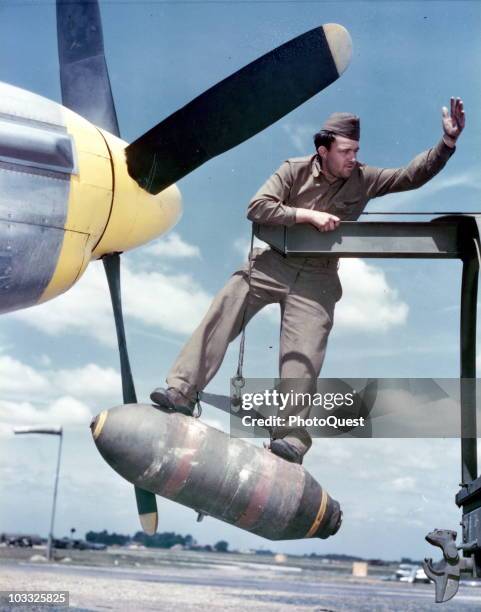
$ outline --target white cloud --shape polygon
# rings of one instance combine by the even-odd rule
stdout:
[[[233,242],[233,249],[238,253],[239,253],[246,261],[250,252],[250,247],[251,239],[246,237],[240,237]],[[260,240],[256,237],[254,237],[254,248],[264,248],[268,246],[265,242]]]
[[[2,430],[5,431],[5,428],[12,428],[16,426],[39,425],[46,425],[53,426],[57,425],[68,426],[88,426],[92,417],[92,411],[86,404],[70,396],[63,396],[44,407],[38,407],[29,402],[0,401],[0,421],[3,425]]]
[[[83,397],[87,396],[92,397],[101,397],[118,395],[121,388],[121,381],[120,374],[112,368],[102,368],[95,364],[91,363],[81,368],[59,370],[50,372],[51,383],[56,386],[60,392],[67,393],[71,395]]]
[[[0,438],[8,438],[12,436],[12,434],[13,426],[4,423],[0,423]],[[4,481],[5,477],[5,469],[3,469],[2,472],[2,478]]]
[[[442,450],[443,458],[454,463],[458,459],[459,451],[459,441],[455,439],[427,439],[389,438],[344,439],[337,438],[329,438],[315,439],[312,448],[307,455],[307,459],[317,464],[338,465],[342,467],[352,464],[356,464],[356,478],[360,477],[366,480],[376,480],[376,475],[382,470],[386,485],[390,483],[391,487],[407,487],[412,484],[404,479],[428,473],[431,480],[437,472],[436,458]],[[426,489],[435,490],[435,486],[426,485]],[[442,473],[438,476],[442,480]]]
[[[459,461],[459,441],[454,439],[336,439],[313,439],[313,446],[306,456],[305,466],[333,496],[339,499],[349,522],[365,524],[366,521],[389,522],[389,516],[397,517],[399,525],[410,524],[421,518],[425,525],[431,525],[433,512],[451,512],[449,505],[456,487]],[[374,490],[376,495],[363,497],[363,503],[359,506],[359,490]],[[376,513],[379,507],[390,508],[386,516],[378,517]],[[440,469],[439,457],[443,457],[443,469]]]
[[[406,322],[408,313],[408,305],[400,300],[397,291],[389,287],[383,271],[357,258],[342,260],[339,273],[343,289],[343,297],[337,306],[335,316],[337,329],[344,331],[366,331],[370,333],[374,331],[384,332],[393,327],[402,325]]]
[[[42,393],[48,391],[49,387],[49,381],[45,376],[29,366],[7,355],[0,355],[0,392],[4,398],[6,394],[19,392],[24,394],[25,390],[30,393]]]
[[[433,185],[429,184],[428,187],[431,186],[431,194],[442,190],[451,188],[468,187],[479,191],[481,187],[480,181],[481,177],[478,167],[467,170],[467,171],[454,174],[443,174]]]
[[[120,373],[111,368],[103,368],[91,363],[80,368],[55,370],[51,369],[36,369],[6,355],[0,355],[0,429],[0,436],[11,436],[13,427],[20,425],[47,425],[88,426],[92,416],[92,410],[88,404],[97,411],[99,401],[103,401],[107,397],[117,397],[121,389]],[[29,402],[23,399],[29,397]]]
[[[389,201],[388,209],[391,211],[401,208],[413,201],[415,202],[427,197],[431,197],[440,192],[450,189],[458,189],[463,188],[472,189],[478,191],[481,189],[481,176],[478,168],[472,168],[463,172],[455,173],[443,172],[443,174],[436,177],[421,188],[405,192],[384,196],[390,200],[377,200],[369,205],[369,211],[374,213],[377,209],[386,210],[386,202]],[[454,209],[459,208],[459,205],[455,204]]]
[[[178,259],[181,258],[201,258],[201,253],[199,247],[190,244],[184,241],[178,233],[173,232],[159,239],[154,243],[145,249],[143,253],[159,256]]]
[[[51,356],[44,354],[38,358],[38,361],[42,366],[47,367],[51,366],[52,362]]]
[[[403,477],[399,477],[394,479],[391,484],[392,489],[398,492],[413,491],[417,490],[417,486],[416,479],[410,476],[405,476]]]
[[[277,324],[275,325],[280,325],[281,318],[280,317],[280,308],[278,304],[269,304],[260,311],[260,316],[264,316],[271,322]]]
[[[86,334],[96,337],[100,342],[113,345],[115,341],[115,330],[107,283],[102,264],[98,262],[92,262],[88,267],[84,275],[75,286],[64,294],[46,303],[23,310],[16,311],[5,316],[20,320],[43,332],[54,336],[70,332]]]
[[[210,304],[212,298],[187,274],[172,276],[160,273],[134,273],[126,269],[125,277],[125,312],[127,316],[144,324],[154,326],[172,332],[182,334],[188,334],[192,332],[205,314]]]
[[[323,463],[341,466],[349,465],[349,463],[355,461],[355,457],[359,455],[359,449],[354,440],[348,440],[347,445],[345,440],[322,438],[323,439],[313,441],[313,446],[306,458],[314,459],[316,463]]]
[[[15,401],[21,398],[29,397],[40,402],[44,403],[60,396],[71,396],[79,398],[105,399],[107,397],[117,397],[121,389],[121,381],[120,374],[112,368],[103,368],[91,363],[79,368],[56,370],[52,369],[34,368],[7,355],[0,355],[0,397],[4,400]]]
[[[178,334],[187,334],[191,333],[207,310],[212,297],[188,274],[170,275],[158,272],[146,272],[133,269],[124,260],[122,268],[122,299],[125,316],[140,323]],[[68,333],[78,333],[92,337],[105,344],[115,346],[116,340],[111,304],[105,275],[100,262],[91,262],[84,275],[74,287],[61,296],[45,304],[11,313],[5,316],[21,320],[41,331],[51,335],[58,335]]]
[[[306,151],[310,151],[314,154],[313,136],[318,130],[320,126],[316,126],[305,124],[295,124],[286,122],[282,124],[282,128],[287,135],[290,141],[296,150],[303,155],[306,155]]]

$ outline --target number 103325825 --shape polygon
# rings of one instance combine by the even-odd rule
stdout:
[[[64,608],[69,606],[69,591],[0,591],[0,604],[7,604],[13,608],[17,605],[26,606],[31,605],[36,607],[44,605],[51,607],[60,607]]]

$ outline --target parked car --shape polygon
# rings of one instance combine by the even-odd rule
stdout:
[[[4,543],[8,546],[19,547],[33,547],[34,545],[38,545],[42,543],[42,540],[40,536],[32,534],[9,534],[3,533],[0,537],[0,542]]]
[[[429,583],[430,581],[423,569],[420,565],[408,564],[401,564],[396,572],[399,581],[413,584],[421,582],[424,583]]]
[[[107,547],[104,543],[94,543],[90,542],[80,539],[73,539],[66,537],[59,539],[54,539],[54,547],[57,549],[65,549],[88,550],[105,550]]]
[[[408,578],[412,575],[413,571],[419,566],[412,564],[402,563],[404,564],[400,564],[394,575],[394,578],[399,581],[408,582]]]
[[[107,549],[107,545],[103,543],[87,542],[89,541],[81,540],[74,540],[74,543],[73,548],[75,548],[81,550],[105,550]]]

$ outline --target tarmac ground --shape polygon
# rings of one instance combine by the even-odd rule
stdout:
[[[0,591],[68,591],[70,608],[79,611],[123,610],[127,611],[158,610],[173,612],[207,610],[269,612],[279,611],[298,612],[389,612],[393,611],[420,612],[478,612],[481,608],[481,589],[461,586],[455,599],[441,606],[434,603],[434,589],[432,584],[411,584],[386,581],[386,568],[376,568],[368,578],[354,578],[349,573],[349,565],[326,566],[319,561],[300,557],[289,557],[279,565],[271,559],[248,555],[140,550],[113,549],[106,551],[57,551],[57,560],[51,563],[37,560],[43,551],[0,549]],[[1,603],[0,610],[45,610],[53,607]]]

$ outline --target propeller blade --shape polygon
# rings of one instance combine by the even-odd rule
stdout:
[[[103,261],[109,287],[114,315],[120,358],[123,399],[123,403],[137,403],[137,399],[128,355],[122,309],[121,300],[120,271],[120,258],[119,253],[104,256]],[[135,486],[135,494],[139,517],[143,530],[149,535],[155,534],[158,524],[158,516],[155,494]]]
[[[153,194],[157,193],[186,175],[210,159],[243,142],[281,118],[335,81],[348,66],[352,53],[351,37],[345,28],[336,24],[328,24],[312,30],[284,44],[251,63],[206,91],[147,132],[127,147],[126,152],[129,172],[142,188]]]
[[[57,0],[57,30],[62,100],[63,105],[81,115],[96,125],[119,137],[119,129],[104,52],[102,28],[99,6],[97,0]]]

